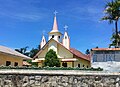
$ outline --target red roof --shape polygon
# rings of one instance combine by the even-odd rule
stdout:
[[[120,48],[94,48],[91,50],[96,51],[120,51]]]
[[[70,51],[75,55],[86,60],[90,61],[90,55],[86,55],[77,50],[73,48],[70,48]]]

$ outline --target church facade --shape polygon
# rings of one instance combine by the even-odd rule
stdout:
[[[40,45],[41,49],[40,47],[41,50],[34,56],[34,58],[33,62],[37,62],[39,67],[42,67],[44,62],[46,53],[51,49],[55,51],[60,61],[61,65],[61,67],[73,67],[88,68],[90,67],[90,57],[87,55],[86,55],[75,49],[70,47],[70,39],[68,34],[66,30],[63,36],[62,34],[58,29],[57,21],[56,16],[55,14],[54,19],[54,21],[52,31],[49,32],[49,35],[48,40],[47,42],[43,34],[42,39]]]

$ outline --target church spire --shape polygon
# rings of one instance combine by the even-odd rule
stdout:
[[[46,41],[44,36],[43,34],[42,39],[40,45],[40,50],[46,43]]]
[[[70,49],[70,37],[68,35],[67,30],[68,26],[66,24],[64,28],[65,28],[65,31],[62,44],[64,44],[62,45],[68,49]]]
[[[55,15],[54,18],[53,28],[51,32],[58,32],[58,27],[57,23],[56,14],[59,12],[55,11],[54,14]]]
[[[59,32],[57,22],[56,16],[57,12],[56,10],[54,13],[55,17],[54,15],[54,20],[53,27],[51,32],[49,32],[49,40],[52,38],[57,41],[60,42],[61,42],[61,38],[62,34],[63,33]]]

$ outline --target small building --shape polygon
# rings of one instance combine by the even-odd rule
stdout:
[[[107,71],[119,71],[120,73],[120,48],[93,48],[91,52],[91,66],[97,68],[95,67],[100,67]]]
[[[52,30],[49,33],[48,41],[47,42],[44,35],[42,36],[42,40],[40,44],[41,48],[39,49],[41,49],[35,56],[33,61],[31,62],[37,62],[40,68],[41,67],[43,66],[43,61],[44,63],[46,53],[51,49],[53,49],[56,53],[60,61],[61,65],[61,66],[66,67],[74,67],[89,68],[90,66],[90,58],[89,56],[82,53],[76,49],[70,47],[70,38],[66,30],[64,34],[64,36],[58,29],[57,20],[56,18],[56,14],[54,17],[54,21]],[[65,26],[65,30],[67,27],[68,26]]]
[[[26,60],[31,59],[31,58],[20,53],[10,48],[3,46],[0,45],[0,65],[9,66],[23,66],[23,60]]]

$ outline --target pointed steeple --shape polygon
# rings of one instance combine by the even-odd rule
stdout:
[[[57,41],[60,42],[61,42],[61,38],[62,34],[63,33],[59,32],[57,22],[56,16],[57,12],[55,10],[54,15],[55,13],[54,20],[53,27],[51,32],[49,32],[49,40],[52,38]]]
[[[46,41],[44,36],[43,34],[42,39],[40,45],[40,50],[46,43]]]
[[[55,13],[54,20],[53,27],[51,32],[58,32],[58,28],[56,16],[57,12],[55,10],[54,15]]]
[[[70,37],[68,35],[67,30],[68,26],[65,25],[64,29],[65,27],[65,31],[62,44],[64,44],[62,45],[68,49],[70,49]]]

